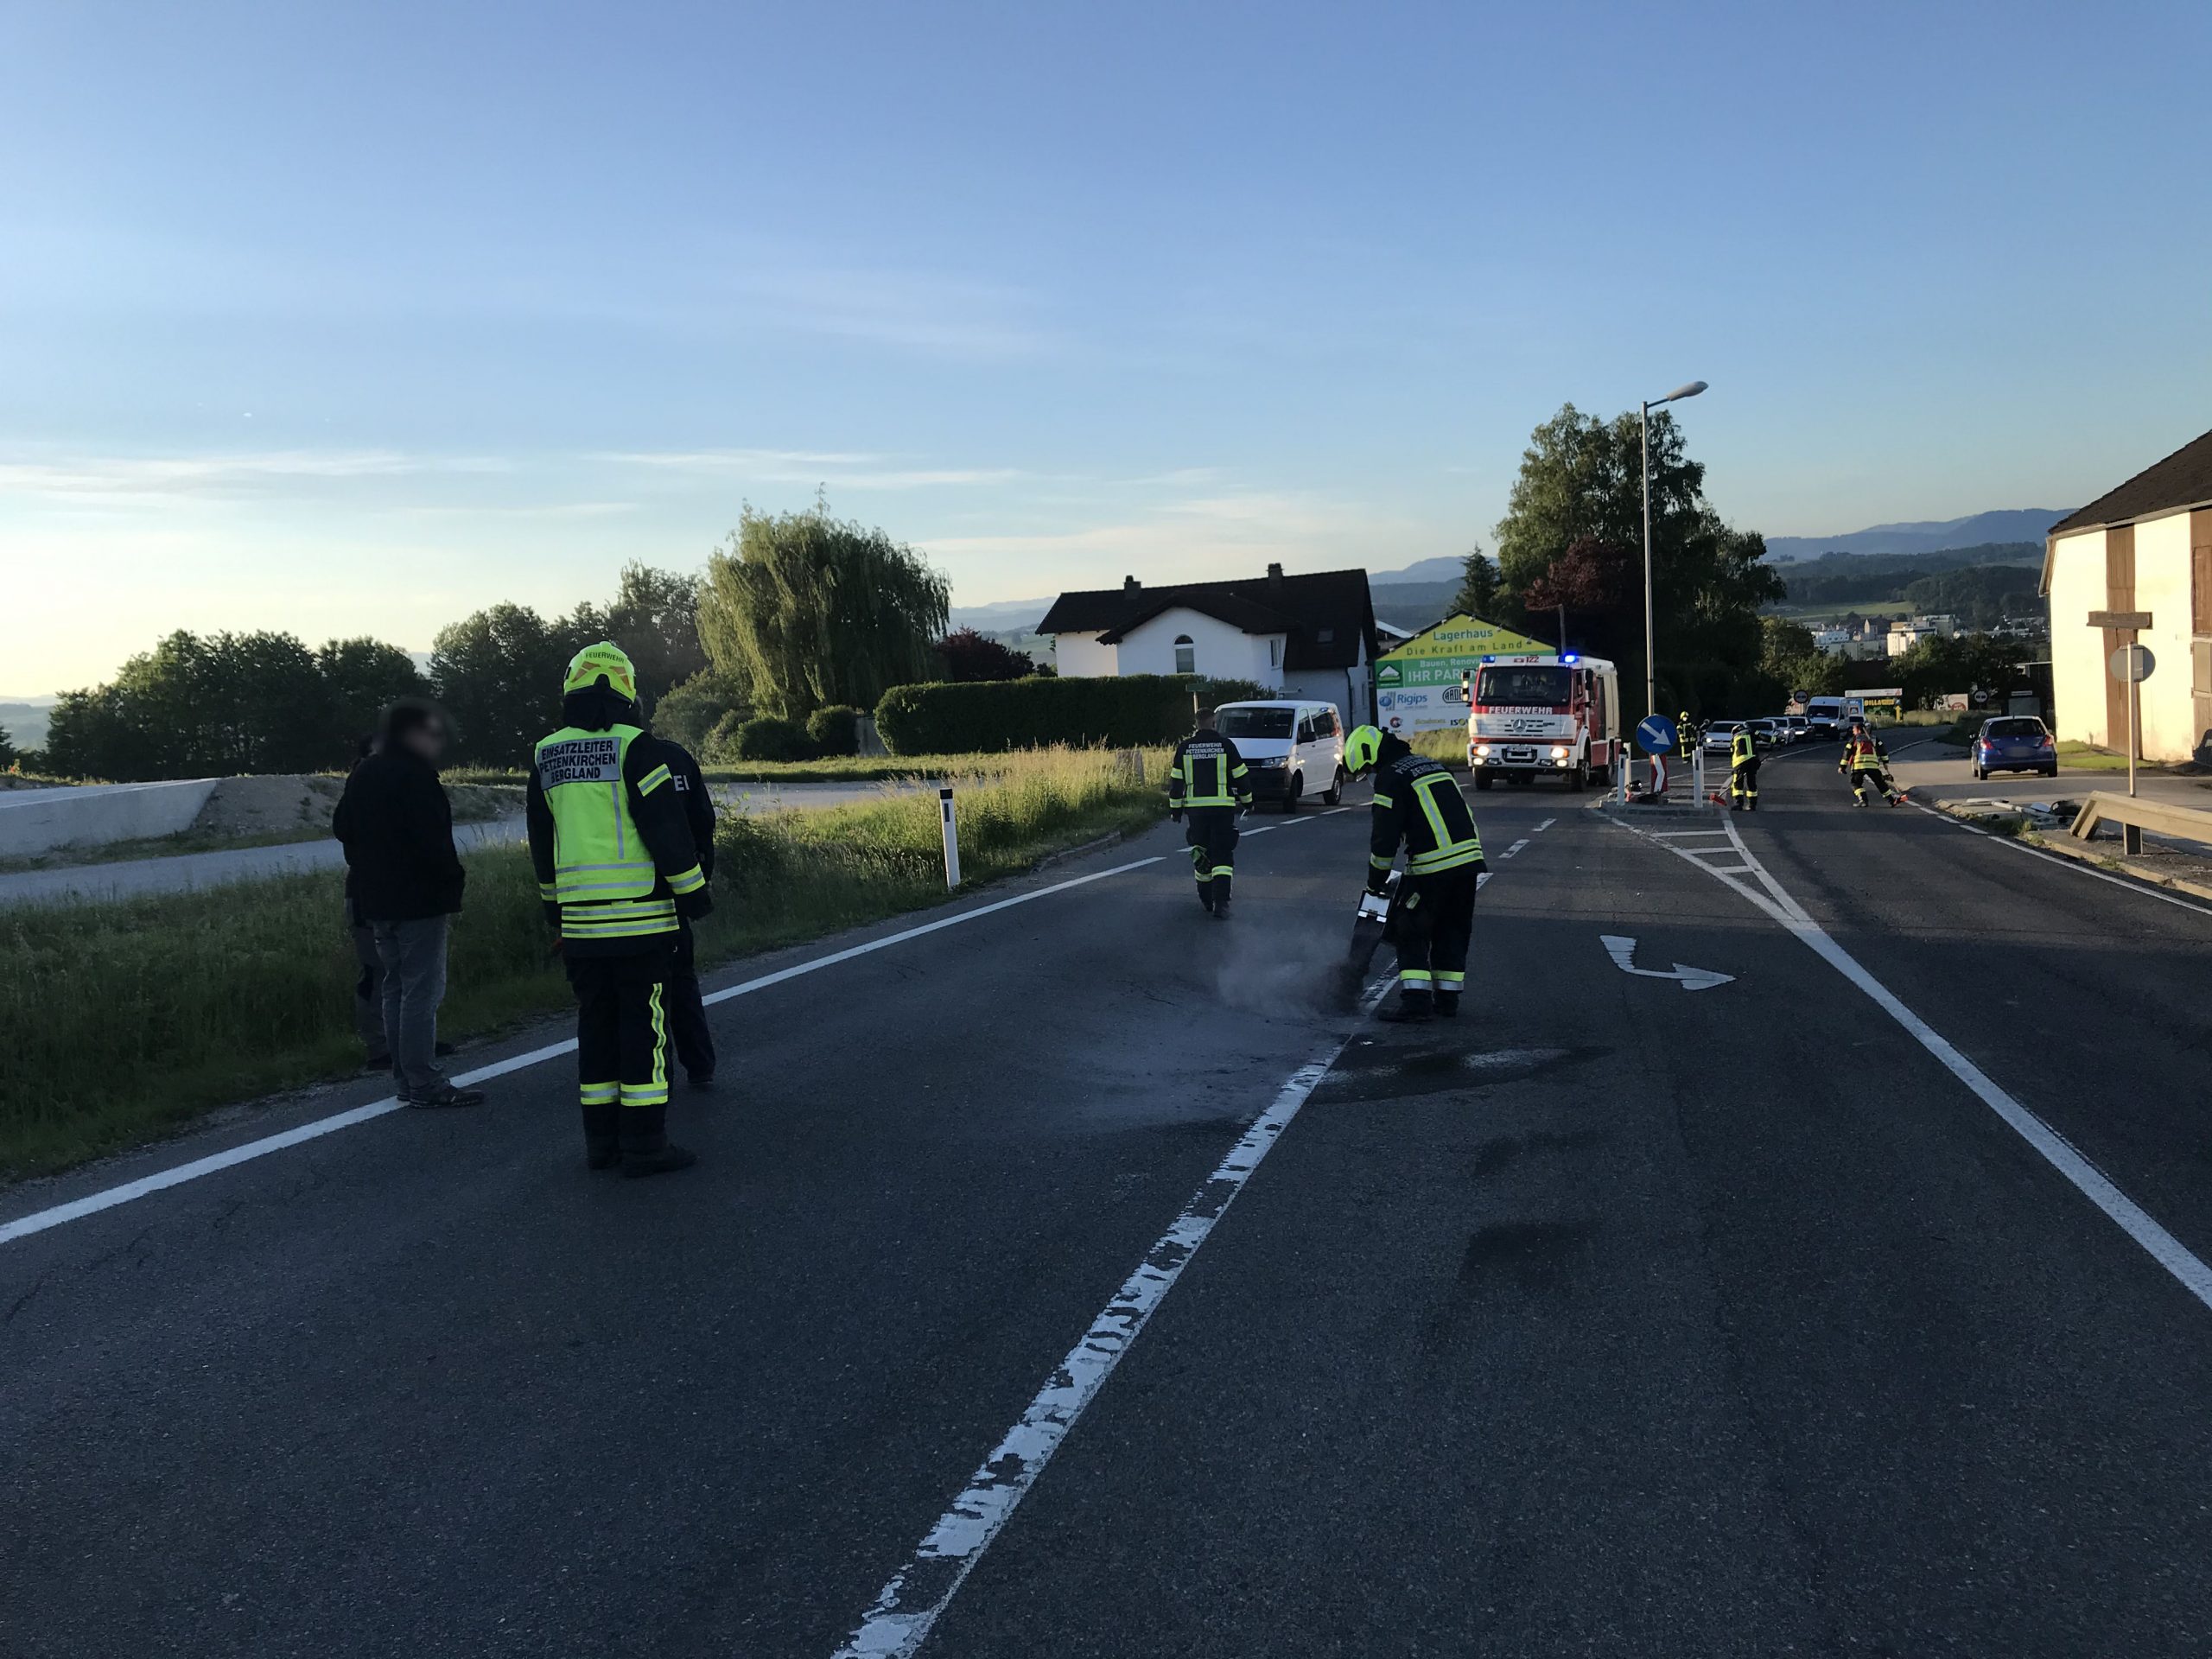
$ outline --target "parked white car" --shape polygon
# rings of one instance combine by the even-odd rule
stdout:
[[[1325,702],[1285,700],[1224,703],[1216,710],[1217,728],[1235,745],[1249,768],[1255,804],[1270,804],[1293,813],[1306,793],[1319,793],[1325,804],[1338,805],[1345,779],[1343,756],[1344,732],[1334,705]]]

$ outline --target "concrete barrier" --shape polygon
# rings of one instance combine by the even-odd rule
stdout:
[[[0,857],[32,857],[66,846],[90,846],[178,835],[192,828],[219,780],[190,780],[0,791]]]

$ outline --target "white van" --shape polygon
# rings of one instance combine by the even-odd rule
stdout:
[[[1338,805],[1345,779],[1343,756],[1344,733],[1335,706],[1330,702],[1284,700],[1224,703],[1216,709],[1217,729],[1234,744],[1249,768],[1255,804],[1274,804],[1286,812],[1294,812],[1305,793],[1319,793],[1326,805]]]

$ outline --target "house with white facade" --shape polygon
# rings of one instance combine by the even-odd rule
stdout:
[[[2115,750],[2127,747],[2127,687],[2108,673],[2109,657],[2123,644],[2139,643],[2151,648],[2156,667],[2140,688],[2140,754],[2152,760],[2212,760],[2212,432],[2207,433],[2053,526],[2048,536],[2040,589],[2049,601],[2053,697],[2058,735]],[[2090,613],[2150,614],[2148,627],[2124,629],[2090,624]]]
[[[1370,667],[1380,646],[1366,571],[1357,569],[1289,576],[1278,563],[1256,579],[1150,586],[1128,576],[1120,588],[1063,593],[1039,624],[1039,632],[1054,638],[1057,670],[1064,677],[1097,677],[1135,674],[1189,674],[1252,682],[1284,696],[1332,702],[1346,727],[1372,721],[1374,712]]]

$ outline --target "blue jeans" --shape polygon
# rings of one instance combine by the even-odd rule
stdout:
[[[402,1096],[428,1093],[446,1082],[435,1058],[436,1020],[445,988],[448,917],[438,917],[404,921],[380,921],[372,924],[375,944],[383,973],[384,1029],[390,1048],[394,1075]]]

